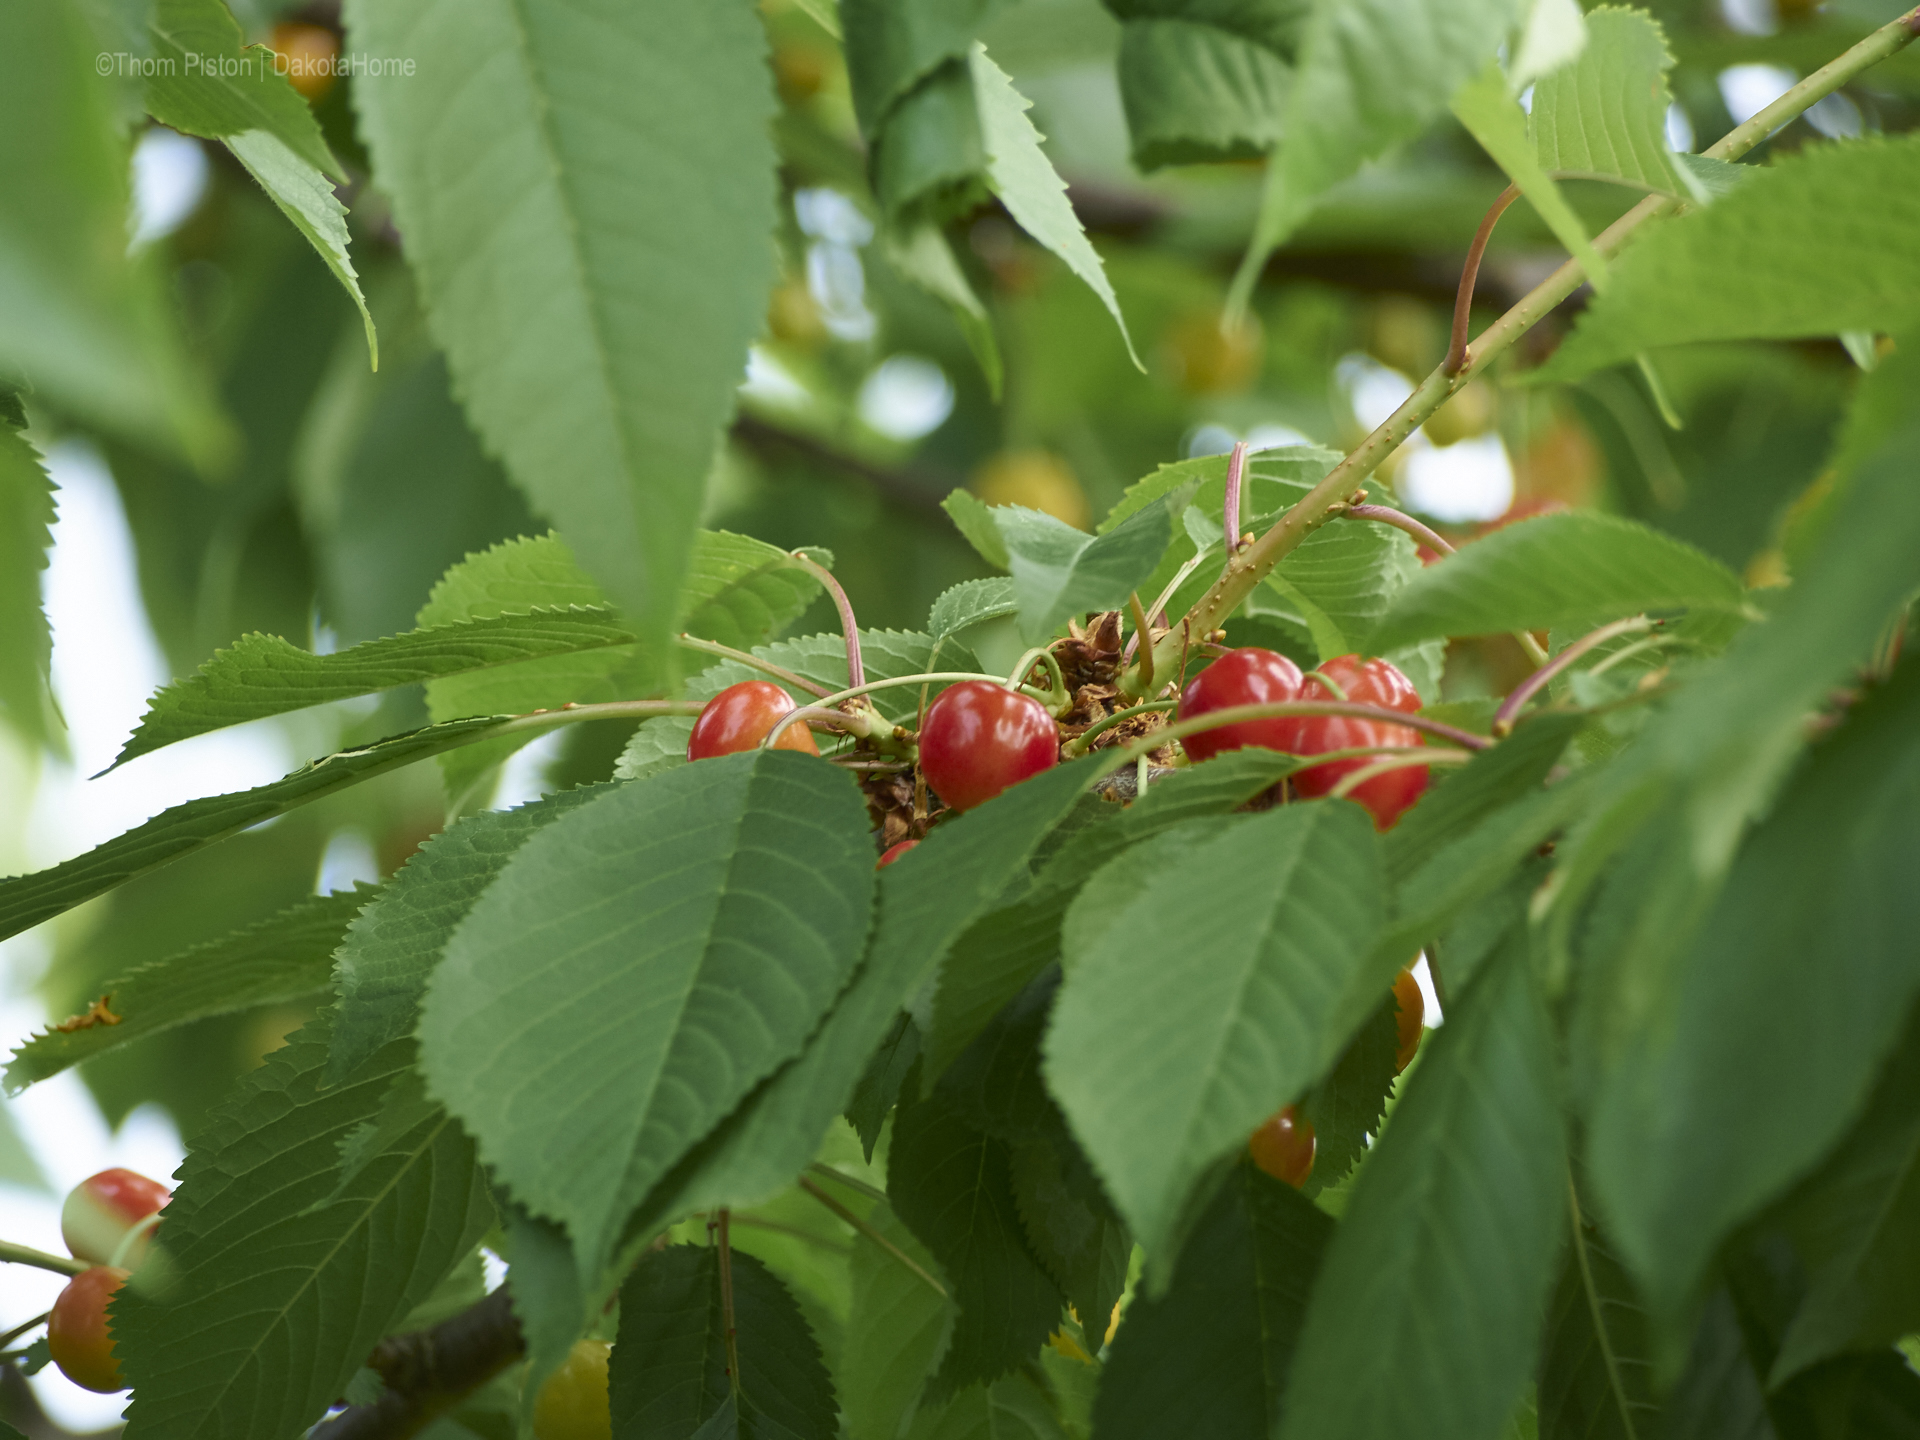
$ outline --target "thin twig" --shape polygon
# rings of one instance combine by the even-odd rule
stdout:
[[[16,1340],[49,1320],[52,1314],[49,1310],[0,1335],[0,1348],[10,1345]]]
[[[737,1400],[741,1388],[736,1319],[732,1278],[730,1231],[731,1211],[723,1207],[717,1211],[718,1257],[724,1339],[728,1362],[727,1371],[731,1388]]]
[[[1128,719],[1138,715],[1174,709],[1179,702],[1170,699],[1142,703],[1113,713],[1105,717],[1071,740],[1063,748],[1063,754],[1069,759],[1087,753],[1094,738]]]
[[[1493,718],[1491,728],[1495,738],[1502,738],[1511,733],[1518,713],[1538,691],[1582,656],[1601,644],[1620,635],[1645,631],[1655,624],[1642,615],[1605,625],[1574,641],[1514,689],[1504,700]]]
[[[1469,356],[1468,335],[1473,295],[1482,258],[1497,221],[1520,193],[1518,187],[1510,184],[1494,201],[1483,218],[1467,254],[1456,296],[1449,349],[1442,367],[1447,375],[1457,375],[1467,364]]]
[[[889,1201],[885,1191],[823,1163],[813,1162],[807,1167],[813,1174],[832,1180],[857,1192],[872,1200],[883,1203]]]
[[[831,693],[829,689],[795,672],[741,650],[683,633],[676,638],[681,647],[724,658],[757,669],[770,676],[816,696],[824,696]]]
[[[850,1254],[850,1247],[840,1242],[821,1236],[797,1226],[746,1215],[732,1216],[732,1224],[788,1236],[822,1249],[841,1254]]]
[[[840,1218],[869,1238],[944,1298],[948,1296],[947,1288],[867,1221],[853,1212],[807,1178],[801,1177],[797,1182],[799,1187],[819,1201]]]
[[[1223,526],[1225,550],[1230,557],[1239,549],[1242,485],[1249,447],[1247,440],[1235,441],[1229,460],[1226,475],[1223,510]]]
[[[1331,701],[1289,701],[1227,707],[1175,723],[1151,733],[1125,750],[1129,758],[1143,747],[1155,750],[1169,741],[1222,726],[1256,720],[1300,716],[1335,716],[1382,721],[1431,734],[1473,751],[1485,749],[1493,743],[1490,739],[1437,721],[1379,706]]]
[[[833,599],[842,624],[846,650],[849,685],[856,688],[865,684],[857,621],[849,599],[844,590],[831,572],[803,553],[797,550],[789,553],[795,564],[812,576],[826,589]]]
[[[1340,513],[1342,518],[1371,520],[1398,528],[1422,544],[1444,556],[1455,554],[1456,548],[1430,528],[1412,517],[1390,507],[1372,504],[1358,504],[1349,506]]]

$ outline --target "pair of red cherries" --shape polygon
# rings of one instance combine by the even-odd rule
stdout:
[[[1045,707],[1024,694],[987,681],[962,681],[943,691],[929,706],[918,739],[918,762],[927,782],[946,804],[958,812],[970,809],[1058,763],[1060,738],[1056,723]],[[716,693],[696,719],[687,749],[688,760],[698,760],[755,748],[795,704],[782,687],[766,681],[746,681]],[[819,754],[817,745],[804,723],[792,723],[779,734],[773,747]]]
[[[1043,705],[1016,690],[984,681],[963,681],[944,690],[929,707],[918,740],[920,770],[933,790],[956,811],[968,810],[1058,763],[1059,729]],[[1228,652],[1187,685],[1177,712],[1182,721],[1240,705],[1340,699],[1411,713],[1420,710],[1419,694],[1404,674],[1386,660],[1339,656],[1308,676],[1284,655],[1252,646]],[[1181,743],[1195,762],[1232,750],[1255,746],[1307,757],[1350,748],[1409,747],[1420,743],[1417,731],[1380,720],[1341,716],[1287,716],[1233,723],[1187,736]],[[795,704],[786,691],[769,681],[745,681],[726,688],[711,699],[695,721],[686,754],[691,761],[755,748]],[[1356,784],[1349,793],[1385,831],[1425,791],[1429,768],[1416,765],[1384,770]],[[1309,797],[1326,794],[1377,758],[1363,754],[1302,769],[1291,778],[1296,792]],[[800,722],[783,729],[774,747],[819,754],[812,733]]]

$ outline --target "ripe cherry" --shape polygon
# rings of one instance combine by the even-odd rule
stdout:
[[[1310,1173],[1314,1162],[1316,1143],[1313,1125],[1291,1105],[1283,1108],[1259,1127],[1250,1138],[1248,1148],[1256,1166],[1271,1176],[1297,1188],[1304,1184]]]
[[[149,1223],[127,1247],[126,1255],[117,1254],[128,1233],[157,1213],[171,1197],[168,1187],[128,1169],[115,1168],[97,1173],[75,1187],[64,1201],[61,1217],[62,1236],[72,1256],[98,1264],[119,1263],[132,1268],[144,1253],[152,1227]]]
[[[566,1361],[543,1384],[534,1402],[533,1429],[535,1440],[611,1440],[608,1370],[611,1347],[607,1342],[587,1339],[576,1341]]]
[[[1286,702],[1299,699],[1303,678],[1298,666],[1283,654],[1257,647],[1243,647],[1217,659],[1186,686],[1178,707],[1178,719],[1186,720],[1223,709],[1245,705]],[[1203,761],[1225,752],[1248,747],[1287,750],[1294,722],[1282,717],[1226,725],[1184,737],[1181,745],[1192,760]]]
[[[50,1356],[68,1378],[84,1388],[100,1393],[113,1393],[125,1388],[109,1330],[106,1304],[130,1274],[126,1269],[95,1265],[74,1278],[55,1300],[48,1322],[47,1338]]]
[[[929,707],[919,739],[919,765],[928,783],[946,804],[958,811],[969,810],[1057,763],[1060,740],[1057,724],[1044,707],[1026,695],[986,681],[961,681],[941,693]]]
[[[688,742],[687,755],[690,762],[757,748],[780,719],[795,708],[793,700],[780,686],[767,681],[744,681],[721,690],[708,701],[696,719]],[[773,747],[819,755],[817,744],[804,722],[788,725]]]
[[[1423,1036],[1424,998],[1421,988],[1411,969],[1407,968],[1400,971],[1393,986],[1397,1035],[1396,1060],[1396,1073],[1403,1071],[1417,1052]]]
[[[916,839],[905,839],[888,848],[877,861],[876,868],[883,868],[895,862],[921,842]]]
[[[1348,748],[1376,746],[1411,746],[1421,742],[1419,731],[1385,722],[1339,716],[1302,716],[1283,722],[1288,730],[1287,743],[1279,747],[1305,757]],[[1319,669],[1343,690],[1347,700],[1415,714],[1422,702],[1411,681],[1391,663],[1377,658],[1363,662],[1349,654],[1325,662]],[[1389,830],[1427,788],[1429,767],[1422,765],[1386,770],[1347,793],[1372,813],[1378,830]],[[1290,778],[1297,793],[1309,797],[1327,794],[1346,776],[1374,763],[1379,757],[1361,756],[1304,769]],[[1309,675],[1298,697],[1303,700],[1333,700],[1340,697]]]

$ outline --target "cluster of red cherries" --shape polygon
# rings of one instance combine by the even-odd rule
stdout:
[[[166,1186],[129,1170],[116,1168],[94,1174],[71,1191],[63,1205],[61,1221],[63,1239],[75,1259],[90,1263],[60,1292],[49,1314],[47,1338],[51,1359],[70,1380],[88,1390],[110,1394],[125,1388],[110,1332],[107,1311],[109,1301],[146,1254],[161,1211],[172,1195]]]

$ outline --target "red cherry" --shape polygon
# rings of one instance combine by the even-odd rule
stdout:
[[[961,681],[941,693],[929,707],[919,739],[919,766],[928,783],[949,806],[958,811],[968,810],[1057,763],[1060,740],[1057,724],[1044,707],[1028,696],[987,681]]]
[[[1410,967],[1400,971],[1393,986],[1397,1035],[1396,1060],[1396,1073],[1403,1071],[1416,1054],[1423,1035],[1424,995]]]
[[[916,839],[906,839],[897,843],[885,851],[877,861],[876,868],[883,868],[893,863],[921,842]]]
[[[1421,743],[1419,731],[1381,721],[1339,716],[1301,716],[1285,722],[1290,732],[1284,748],[1298,755],[1311,756],[1342,749],[1373,746],[1409,746]],[[1409,679],[1389,662],[1377,658],[1363,662],[1349,654],[1325,662],[1319,669],[1343,689],[1348,700],[1415,714],[1421,707],[1420,697]],[[1429,769],[1422,764],[1386,771],[1354,788],[1348,795],[1371,812],[1378,830],[1388,830],[1428,787]],[[1379,757],[1361,756],[1304,769],[1290,778],[1297,793],[1311,798],[1329,793],[1343,777],[1372,764]],[[1303,700],[1332,700],[1338,697],[1309,675],[1299,697]]]
[[[115,1255],[128,1231],[158,1212],[170,1200],[171,1190],[158,1182],[125,1168],[112,1168],[93,1175],[71,1190],[62,1207],[61,1232],[72,1256],[99,1264],[117,1260],[132,1266],[145,1251],[146,1238],[144,1234],[129,1246],[129,1255]]]
[[[1245,647],[1231,651],[1214,662],[1185,687],[1176,715],[1181,721],[1235,706],[1293,701],[1301,697],[1302,673],[1293,661],[1277,652],[1257,647]],[[1293,722],[1283,718],[1239,722],[1190,735],[1180,742],[1190,758],[1200,762],[1229,751],[1248,747],[1286,750]]]
[[[98,1265],[77,1275],[54,1301],[48,1324],[47,1338],[51,1358],[71,1381],[97,1393],[113,1393],[126,1388],[122,1381],[106,1314],[107,1302],[128,1277],[128,1270]]]
[[[1297,1113],[1295,1106],[1286,1106],[1263,1123],[1250,1138],[1248,1148],[1256,1166],[1271,1176],[1297,1188],[1309,1177],[1315,1157],[1316,1140],[1312,1123]]]
[[[757,748],[780,719],[795,708],[793,699],[779,686],[767,681],[747,681],[728,686],[710,699],[695,720],[687,751],[688,760],[695,761]],[[788,725],[773,747],[819,755],[818,747],[805,722]]]

